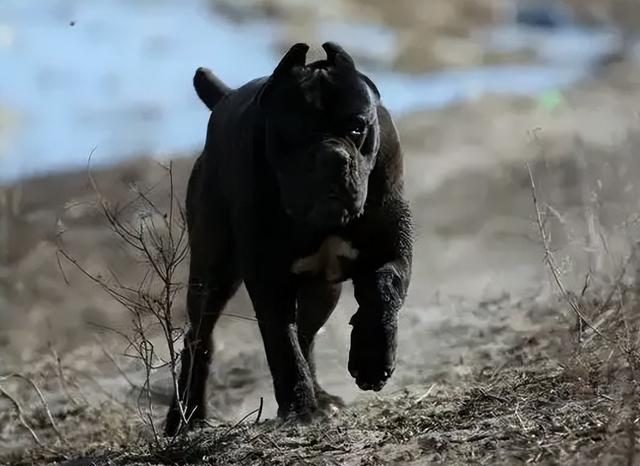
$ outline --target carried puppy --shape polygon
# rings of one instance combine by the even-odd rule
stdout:
[[[193,84],[200,99],[211,109],[204,150],[195,163],[189,181],[186,203],[191,255],[187,307],[189,326],[181,356],[179,390],[168,413],[165,432],[172,436],[184,427],[184,420],[194,421],[205,418],[205,388],[213,347],[211,333],[225,305],[244,281],[254,308],[272,376],[279,417],[298,416],[304,418],[344,406],[340,399],[325,392],[317,382],[313,357],[314,337],[336,307],[344,280],[352,279],[358,309],[350,320],[352,327],[348,369],[360,389],[380,391],[395,369],[398,313],[404,302],[410,280],[412,255],[412,218],[403,194],[403,165],[398,133],[374,83],[357,69],[351,56],[339,45],[329,42],[323,44],[327,59],[306,64],[307,44],[293,44],[270,76],[258,78],[232,91],[204,67],[197,69]]]

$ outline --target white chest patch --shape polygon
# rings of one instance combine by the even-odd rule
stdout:
[[[291,268],[291,272],[298,275],[303,274],[309,274],[317,276],[323,276],[328,282],[336,282],[342,280],[344,276],[343,265],[343,260],[352,261],[358,257],[358,250],[352,247],[351,243],[338,236],[330,236],[323,242],[318,251],[309,256],[298,259],[294,261]]]

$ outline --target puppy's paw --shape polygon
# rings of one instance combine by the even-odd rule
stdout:
[[[397,342],[397,321],[395,317],[388,317],[382,320],[379,315],[366,316],[366,311],[361,308],[353,317],[351,321],[353,327],[351,335],[351,343],[349,356],[348,369],[360,389],[378,391],[382,389],[391,376],[395,368],[395,361]]]
[[[192,416],[189,420],[188,424],[185,425],[182,419],[182,415],[178,409],[174,404],[170,409],[167,415],[165,423],[164,434],[167,437],[173,437],[179,434],[188,432],[200,426],[204,422],[204,417],[200,416]]]
[[[182,426],[180,414],[177,410],[173,410],[168,413],[165,423],[164,432],[165,437],[173,437],[177,435]]]
[[[336,414],[346,406],[343,400],[338,396],[332,395],[328,393],[322,389],[316,389],[316,395],[318,406],[318,410],[322,413],[327,416],[332,416]]]
[[[278,410],[278,417],[285,422],[292,422],[307,423],[311,422],[316,418],[318,410],[315,401],[311,403],[311,400],[305,400],[305,404],[299,402],[295,403],[291,402],[279,405]]]

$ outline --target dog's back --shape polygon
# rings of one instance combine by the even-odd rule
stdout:
[[[187,217],[191,226],[196,217],[200,217],[202,222],[213,205],[226,210],[234,208],[230,204],[244,205],[247,197],[251,195],[257,183],[254,179],[255,169],[252,158],[253,151],[251,146],[255,144],[253,132],[261,122],[260,113],[251,110],[267,77],[258,78],[248,82],[236,89],[229,88],[207,68],[198,68],[193,79],[194,87],[198,96],[211,111],[203,151],[196,161],[189,179],[186,202],[187,206]]]

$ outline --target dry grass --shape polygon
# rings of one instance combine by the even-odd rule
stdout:
[[[186,435],[156,442],[143,422],[129,408],[107,400],[98,406],[69,407],[69,412],[54,414],[60,430],[70,444],[54,443],[55,448],[44,447],[0,457],[0,461],[15,464],[42,464],[67,458],[78,458],[74,464],[318,464],[415,464],[435,463],[458,464],[635,464],[635,423],[638,407],[636,369],[629,364],[630,359],[620,352],[612,354],[602,343],[594,340],[576,346],[577,327],[548,326],[537,334],[521,337],[487,364],[479,366],[459,383],[443,383],[413,386],[391,395],[351,406],[335,418],[304,425],[269,420],[256,423],[258,408],[242,421],[234,424],[215,422]],[[586,313],[596,312],[605,302],[596,296],[607,296],[592,290],[586,292],[580,304]],[[535,306],[528,311],[537,318],[551,321],[561,308],[561,300],[554,305]],[[611,318],[603,331],[627,329],[633,323]],[[80,425],[92,425],[91,432],[77,432]],[[34,411],[26,414],[34,420],[40,416]],[[609,300],[616,307],[619,303],[617,295]]]
[[[159,444],[136,437],[130,414],[111,404],[77,413],[63,429],[72,430],[73,424],[88,419],[97,425],[93,444],[80,437],[73,440],[75,453],[96,464],[382,464],[414,461],[453,464],[511,464],[523,462],[551,464],[626,463],[629,453],[625,440],[628,428],[624,415],[627,408],[625,386],[607,383],[607,377],[623,375],[625,369],[610,361],[607,366],[609,373],[582,353],[578,359],[557,359],[551,355],[566,336],[566,332],[560,331],[553,335],[533,336],[505,353],[500,365],[481,368],[461,385],[438,384],[426,397],[417,389],[408,389],[394,395],[350,407],[337,418],[308,425],[267,421],[255,425],[255,413],[243,422],[231,425],[217,424]],[[20,464],[53,461],[61,457],[41,448],[5,459]]]

